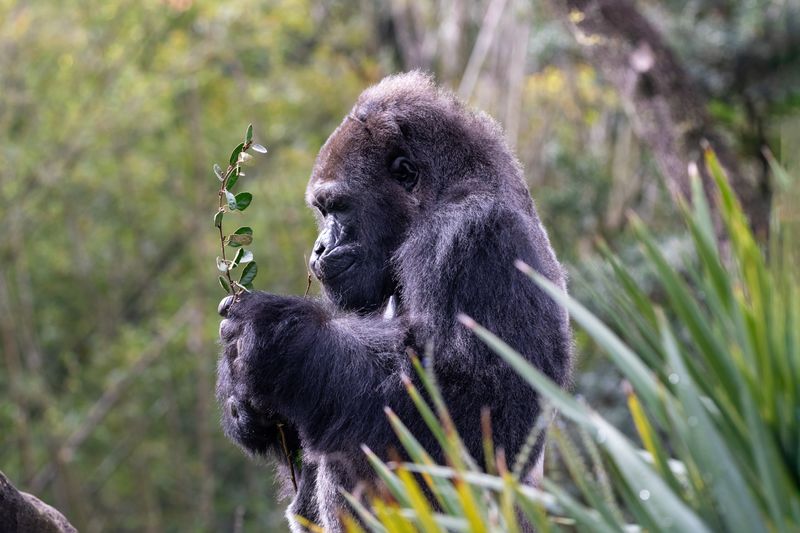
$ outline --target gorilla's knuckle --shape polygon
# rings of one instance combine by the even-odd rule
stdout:
[[[235,343],[230,343],[225,346],[223,353],[223,357],[226,362],[230,364],[238,358],[239,354]]]
[[[230,342],[236,335],[240,329],[238,325],[231,319],[226,318],[221,321],[219,327],[219,337],[222,342]]]

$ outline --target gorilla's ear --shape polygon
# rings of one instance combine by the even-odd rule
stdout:
[[[400,156],[395,158],[390,165],[390,173],[393,179],[397,181],[409,192],[417,183],[419,173],[417,167],[411,160],[404,156]]]

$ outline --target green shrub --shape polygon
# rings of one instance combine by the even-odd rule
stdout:
[[[523,264],[518,267],[568,309],[574,321],[602,348],[629,383],[628,404],[641,444],[635,443],[588,406],[555,385],[497,337],[466,317],[463,322],[539,391],[547,406],[575,426],[579,438],[570,437],[557,425],[550,430],[551,439],[578,491],[569,491],[546,478],[539,489],[520,484],[520,467],[509,468],[500,449],[495,455],[487,422],[484,432],[488,472],[482,472],[466,454],[432,378],[414,361],[433,404],[429,406],[409,381],[408,390],[446,454],[448,466],[436,465],[396,416],[387,414],[413,463],[382,463],[370,450],[365,450],[392,497],[375,498],[369,510],[347,495],[366,527],[375,531],[519,531],[518,510],[541,531],[572,529],[584,531],[617,531],[623,529],[658,531],[800,531],[800,285],[789,230],[775,223],[766,253],[759,247],[713,153],[709,152],[705,161],[719,189],[718,204],[727,239],[721,252],[708,204],[698,181],[694,183],[693,207],[682,206],[696,256],[681,274],[671,266],[641,222],[633,222],[650,269],[657,275],[664,301],[660,307],[634,282],[618,259],[608,257],[615,276],[615,297],[606,304],[624,330],[625,341],[583,307]],[[423,482],[439,504],[434,508],[423,495]],[[350,522],[349,531],[361,531],[361,526]],[[532,443],[540,428],[533,428]]]

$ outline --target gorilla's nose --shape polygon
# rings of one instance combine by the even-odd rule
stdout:
[[[321,274],[320,271],[320,258],[324,253],[326,249],[325,244],[322,239],[319,239],[315,242],[309,262],[309,267],[312,273],[319,279]]]
[[[315,245],[313,250],[313,254],[316,256],[321,256],[324,252],[326,248],[325,244],[319,240],[315,243]]]

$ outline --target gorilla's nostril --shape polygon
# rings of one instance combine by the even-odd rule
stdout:
[[[313,252],[316,256],[320,256],[325,252],[326,248],[324,244],[320,242],[318,242],[315,247],[313,251]]]

